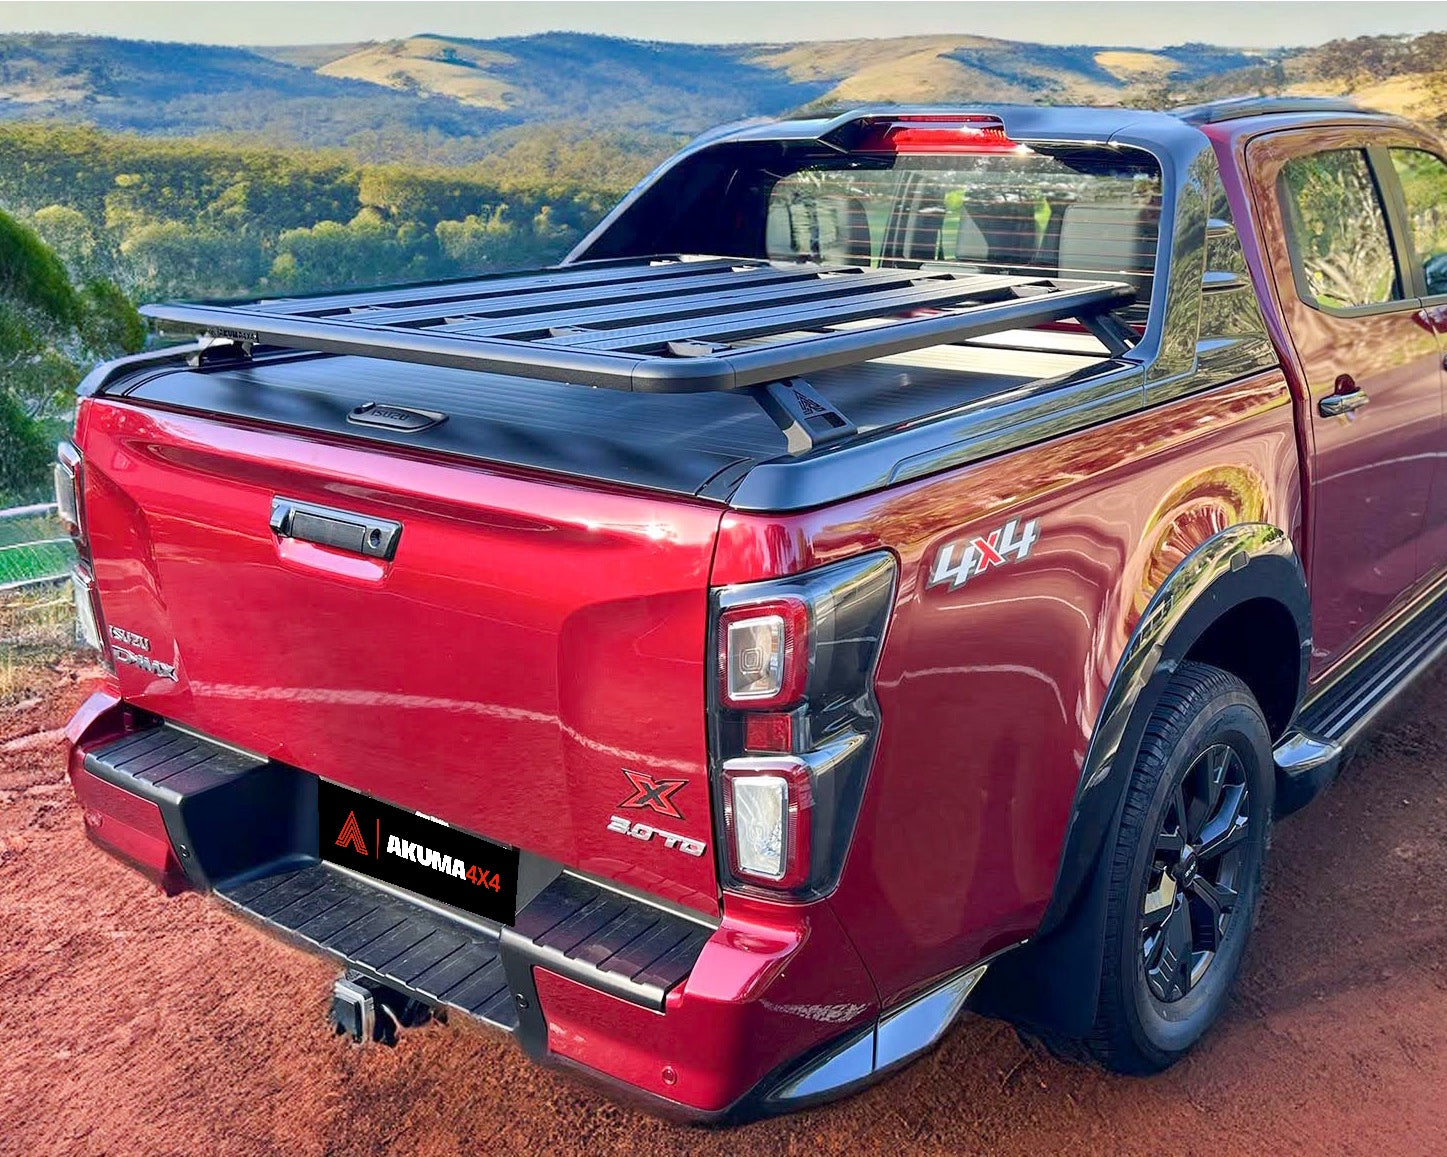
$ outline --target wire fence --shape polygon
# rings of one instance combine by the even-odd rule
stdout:
[[[45,685],[44,671],[74,652],[77,642],[74,597],[68,580],[75,557],[75,548],[52,503],[0,510],[0,714],[10,704],[37,695]]]
[[[59,518],[54,504],[38,504],[0,511],[0,592],[9,592],[47,586],[67,580],[75,560],[75,547]]]

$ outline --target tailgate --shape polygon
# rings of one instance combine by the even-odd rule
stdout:
[[[345,447],[211,420],[93,399],[83,405],[78,438],[84,457],[85,511],[101,604],[114,646],[121,631],[145,641],[152,664],[116,663],[123,694],[132,703],[206,734],[498,841],[710,912],[718,909],[706,755],[705,672],[708,572],[721,508],[692,501],[610,491],[411,456]],[[401,525],[392,559],[278,534],[270,524],[277,499],[342,510],[363,520]],[[670,797],[682,817],[667,824],[703,855],[609,831],[609,819],[636,792],[636,776],[685,781]]]

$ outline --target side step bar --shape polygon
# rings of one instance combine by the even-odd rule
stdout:
[[[241,752],[162,723],[87,750],[83,764],[93,775],[157,805],[191,886],[214,892],[222,901],[263,926],[431,1006],[448,1006],[518,1034],[525,1047],[545,1046],[532,972],[539,967],[660,1013],[669,992],[689,975],[712,931],[711,925],[560,870],[524,903],[512,928],[500,925],[355,874],[319,859],[315,776]]]
[[[1447,652],[1447,590],[1439,585],[1359,658],[1307,698],[1294,725],[1277,744],[1274,755],[1278,771],[1278,812],[1285,815],[1305,804],[1335,778],[1343,763],[1348,746],[1372,725],[1397,696]]]

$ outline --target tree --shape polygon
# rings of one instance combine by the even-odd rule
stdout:
[[[113,284],[98,280],[77,290],[60,259],[31,228],[0,211],[0,505],[40,496],[45,491],[45,472],[74,399],[74,389],[84,372],[95,362],[139,349],[144,339],[144,327],[136,311]]]

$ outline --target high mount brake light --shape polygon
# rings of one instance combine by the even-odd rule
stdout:
[[[975,154],[988,153],[1029,153],[1028,147],[1007,137],[1003,123],[996,117],[967,115],[902,117],[886,121],[867,122],[853,148],[854,152],[888,153]]]
[[[872,680],[892,602],[897,563],[891,554],[880,551],[786,578],[715,590],[713,627],[717,658],[713,673],[710,745],[719,815],[720,870],[726,886],[769,889],[803,899],[826,894],[837,880],[859,810],[878,723]]]

